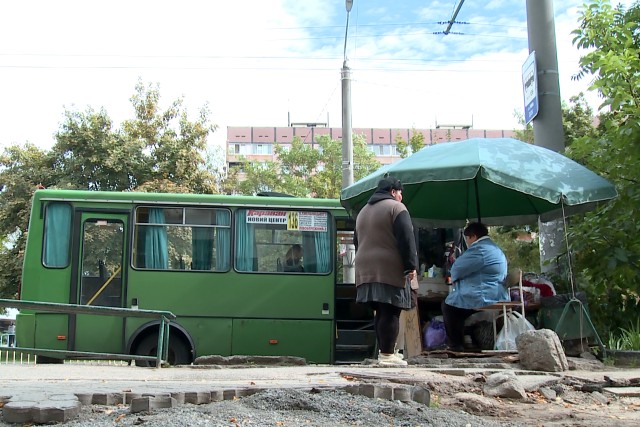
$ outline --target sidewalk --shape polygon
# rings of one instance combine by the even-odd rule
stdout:
[[[43,365],[21,365],[1,364],[0,369],[0,402],[9,402],[4,408],[4,417],[7,422],[8,409],[19,407],[25,411],[35,408],[44,408],[51,411],[39,414],[45,422],[63,422],[73,418],[82,404],[94,404],[113,405],[120,403],[131,403],[131,399],[145,395],[161,395],[175,397],[179,403],[209,403],[212,393],[229,398],[250,394],[259,390],[275,388],[344,388],[362,383],[385,384],[389,383],[426,384],[432,381],[465,381],[467,374],[479,373],[488,374],[504,369],[469,365],[465,367],[426,367],[422,365],[394,368],[362,365],[282,366],[257,367],[235,366],[193,366],[161,368],[142,368],[134,366],[95,366],[83,364]],[[603,381],[605,376],[617,379],[640,378],[640,369],[634,369],[597,371],[585,370],[558,373],[528,372],[510,368],[517,373],[520,381],[533,388],[567,377],[588,381]]]

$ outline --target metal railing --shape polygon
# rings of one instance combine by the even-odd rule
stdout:
[[[99,359],[126,360],[155,361],[157,367],[161,367],[163,362],[168,359],[169,323],[177,317],[169,311],[149,310],[69,304],[0,299],[0,307],[4,307],[67,314],[86,314],[112,316],[160,319],[160,324],[158,336],[157,355],[153,356],[133,355],[113,353],[103,353],[79,351],[14,347],[10,349],[17,352],[40,355],[57,355],[75,357],[89,357]]]

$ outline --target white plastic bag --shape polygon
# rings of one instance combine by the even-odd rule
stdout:
[[[516,350],[517,348],[515,341],[517,336],[526,331],[535,330],[535,328],[520,312],[512,311],[507,313],[504,321],[504,325],[502,329],[498,334],[496,339],[495,346],[496,350]]]

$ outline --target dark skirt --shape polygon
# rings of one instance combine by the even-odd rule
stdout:
[[[374,302],[390,304],[406,310],[412,308],[411,299],[411,291],[409,286],[401,288],[386,284],[374,282],[375,283],[365,283],[358,286],[357,291],[356,302],[361,303],[370,303]]]

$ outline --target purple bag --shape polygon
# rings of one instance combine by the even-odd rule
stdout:
[[[429,325],[426,329],[424,335],[424,342],[425,348],[431,348],[429,349],[437,348],[445,344],[446,338],[446,333],[444,323],[440,321],[436,320],[432,320]]]

